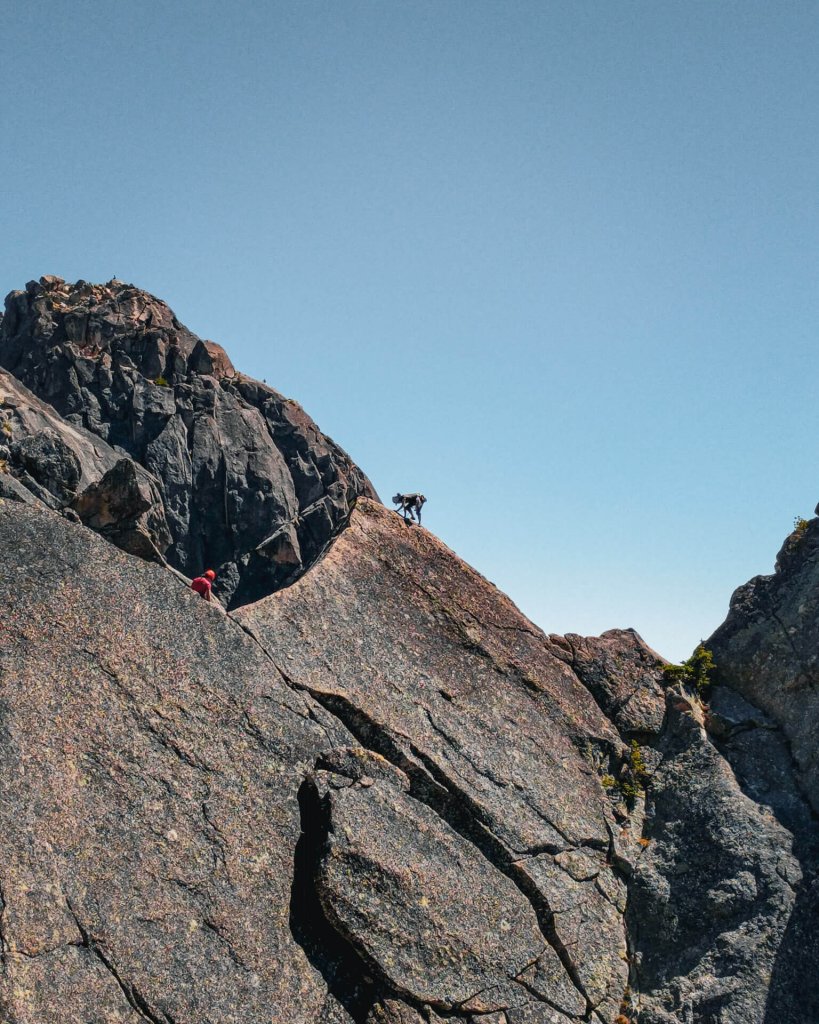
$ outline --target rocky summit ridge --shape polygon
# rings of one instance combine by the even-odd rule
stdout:
[[[3,1024],[568,1024],[819,1024],[816,640],[818,519],[799,526],[780,553],[777,571],[736,591],[728,618],[711,639],[718,675],[701,693],[628,629],[595,637],[547,635],[432,534],[382,507],[362,470],[293,402],[235,370],[221,347],[190,334],[162,301],[118,280],[98,286],[45,277],[8,296],[0,333],[0,1017]],[[212,564],[219,572],[219,604],[208,605],[188,588],[186,578]]]
[[[343,524],[358,495],[376,496],[367,478],[298,405],[264,384],[236,372],[222,347],[191,334],[161,300],[115,279],[104,285],[68,284],[52,275],[8,295],[0,328],[0,364],[16,381],[3,380],[11,428],[29,406],[24,394],[8,398],[22,384],[51,406],[69,428],[83,428],[100,440],[94,444],[113,479],[98,475],[62,427],[19,438],[4,457],[41,500],[61,508],[68,504],[88,525],[112,527],[109,497],[122,494],[125,475],[136,526],[111,537],[120,547],[166,562],[189,576],[208,564],[218,572],[220,598],[230,606],[256,599],[306,569]],[[75,461],[86,464],[79,475]]]

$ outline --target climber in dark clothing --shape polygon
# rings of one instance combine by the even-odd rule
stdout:
[[[417,522],[421,525],[421,510],[427,499],[421,493],[413,493],[411,494],[396,494],[393,498],[393,503],[400,507],[395,510],[403,514],[405,522],[413,521],[417,516]]]
[[[191,589],[198,593],[201,597],[207,601],[212,601],[212,584],[216,577],[216,573],[212,569],[208,569],[203,575],[194,579],[191,584]]]

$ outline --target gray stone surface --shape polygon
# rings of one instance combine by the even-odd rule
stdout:
[[[794,834],[778,819],[771,806],[748,795],[731,766],[708,736],[703,710],[695,699],[671,692],[667,728],[657,744],[663,758],[651,780],[647,800],[643,850],[634,859],[630,875],[627,921],[635,968],[633,988],[641,1008],[639,1020],[652,1024],[680,1020],[768,1022],[771,984],[803,878],[802,846],[815,829],[791,777],[780,781],[791,790],[783,799],[801,803],[800,829]],[[782,1007],[777,1020],[794,1024],[808,1019],[807,1006],[813,1006],[815,985],[810,976]],[[806,961],[817,964],[815,944]]]
[[[269,1024],[273,1006],[280,1021],[314,1022],[328,988],[293,936],[290,925],[293,854],[300,832],[299,781],[329,740],[304,698],[287,687],[269,660],[235,623],[214,611],[164,570],[122,554],[95,534],[46,510],[8,502],[0,505],[0,865],[2,960],[0,967],[0,1020],[17,1023],[172,1020],[180,1024]]]

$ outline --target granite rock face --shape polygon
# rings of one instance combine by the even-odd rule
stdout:
[[[287,686],[270,661],[238,626],[202,601],[165,570],[121,553],[94,533],[44,509],[6,501],[0,508],[0,766],[0,879],[3,964],[0,985],[0,1019],[9,1024],[80,1024],[88,1021],[269,1022],[275,1006],[278,1020],[317,1021],[327,997],[327,986],[294,940],[289,926],[293,854],[300,833],[297,780],[330,740],[305,699]]]
[[[348,516],[352,504],[359,495],[376,496],[368,480],[337,445],[321,433],[299,405],[261,383],[236,372],[222,347],[191,334],[160,299],[115,279],[106,285],[68,284],[52,275],[8,295],[0,330],[0,365],[56,410],[70,427],[82,427],[146,471],[158,491],[164,524],[151,542],[173,567],[191,577],[212,566],[218,573],[217,595],[228,605],[243,604],[273,590],[309,567]],[[71,484],[71,478],[54,482],[57,502],[63,500]],[[21,441],[38,448],[40,464],[44,461],[43,442]]]
[[[294,585],[235,613],[297,686],[338,717],[362,745],[404,774],[409,795],[432,810],[529,900],[547,944],[541,960],[517,977],[511,967],[473,1002],[458,1003],[448,982],[427,962],[422,977],[441,980],[423,999],[440,1013],[473,1008],[523,1021],[534,1010],[519,998],[520,984],[546,1002],[555,1019],[636,1020],[653,1023],[769,1021],[773,979],[783,973],[781,951],[815,857],[817,832],[776,725],[724,686],[708,715],[695,697],[665,684],[662,660],[631,630],[611,631],[599,638],[544,636],[506,598],[424,531],[403,527],[394,514],[361,501],[348,527],[318,565]],[[322,883],[325,909],[364,957],[388,975],[406,954],[407,936],[441,934],[435,915],[408,928],[404,915],[419,915],[418,897],[396,880],[396,800],[357,799],[353,813],[345,789],[323,781],[316,807],[323,807],[325,840],[349,890],[369,894],[349,909],[334,884]],[[627,742],[637,738],[649,778],[646,795],[629,807],[620,785],[633,780]],[[812,998],[804,982],[799,994],[777,987],[777,1020],[798,1024]],[[413,866],[427,863],[420,841],[413,839],[402,859]],[[819,964],[815,942],[799,950],[803,964]],[[470,919],[452,894],[446,917]],[[427,951],[423,944],[408,960],[423,965]],[[447,876],[444,864],[435,871],[419,866],[419,874]],[[455,978],[468,974],[455,956]]]
[[[815,630],[813,522],[787,543],[776,575],[743,588],[713,641],[722,679],[705,700],[665,677],[665,662],[630,629],[592,637],[547,635],[432,534],[380,506],[361,472],[290,402],[234,371],[223,351],[190,335],[161,302],[118,282],[96,287],[45,278],[9,299],[0,334],[0,360],[22,379],[0,370],[0,1017],[3,1024],[568,1024],[815,1024],[819,1019],[819,829],[810,801],[816,721],[809,687]],[[200,557],[221,567],[232,610],[203,602],[179,577]]]

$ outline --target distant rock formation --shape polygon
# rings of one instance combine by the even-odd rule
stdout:
[[[172,566],[191,577],[212,566],[218,573],[217,596],[231,607],[259,598],[305,570],[346,520],[353,502],[359,495],[376,496],[368,479],[339,447],[322,433],[298,405],[267,386],[236,372],[222,347],[191,334],[161,300],[115,279],[106,285],[68,284],[58,277],[47,276],[8,296],[0,329],[0,365],[59,413],[69,426],[85,428],[145,470],[160,502],[152,519],[158,532],[150,540]],[[22,452],[11,449],[12,475],[29,470]],[[7,418],[14,440],[29,432],[13,415]],[[64,502],[66,486],[55,479],[54,501]],[[24,445],[41,449],[45,441],[27,438]]]
[[[711,639],[722,677],[706,699],[667,677],[665,662],[630,629],[592,637],[546,635],[433,535],[379,505],[362,473],[293,403],[233,371],[224,353],[187,333],[161,302],[118,282],[93,286],[45,278],[8,298],[0,335],[0,491],[0,1022],[22,1024],[798,1024],[819,1022],[819,827],[812,806],[816,721],[810,681],[815,642],[815,520],[787,541],[777,574],[740,588],[727,622]],[[179,575],[206,562],[220,568],[233,609],[226,615],[193,594]]]

